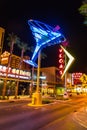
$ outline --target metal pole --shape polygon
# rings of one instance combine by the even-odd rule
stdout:
[[[29,91],[30,97],[32,97],[33,89],[34,76],[34,65],[32,68],[32,75],[31,82],[29,87]]]
[[[39,51],[38,56],[38,63],[37,76],[37,88],[36,92],[39,92],[39,86],[40,82],[39,84],[40,72],[40,65],[41,55],[41,51]]]

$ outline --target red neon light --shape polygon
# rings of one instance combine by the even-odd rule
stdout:
[[[64,67],[61,63],[59,66],[59,69],[63,69]]]
[[[64,51],[60,48],[59,51],[60,53]]]
[[[63,59],[59,59],[59,62],[60,64],[64,62],[64,60]]]

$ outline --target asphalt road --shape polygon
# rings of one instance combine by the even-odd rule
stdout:
[[[71,100],[65,101],[63,101],[55,100],[52,104],[46,105],[40,106],[42,107],[32,106],[28,106],[28,105],[30,101],[26,100],[27,101],[10,102],[6,103],[0,103],[0,130],[87,130],[87,128],[85,128],[78,123],[74,118],[73,113],[77,111],[82,107],[85,105],[86,97],[82,98],[83,97],[77,97]]]

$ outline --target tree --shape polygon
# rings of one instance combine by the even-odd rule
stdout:
[[[82,4],[78,10],[80,14],[84,16],[84,24],[87,25],[87,0],[84,0],[82,3]]]
[[[18,46],[21,50],[21,56],[19,66],[19,72],[18,77],[17,84],[15,88],[15,98],[17,98],[18,92],[19,82],[20,76],[20,72],[22,65],[23,61],[24,53],[26,50],[30,50],[30,48],[29,48],[27,43],[23,42],[21,42],[17,44]]]
[[[5,99],[6,87],[8,74],[11,61],[11,59],[13,52],[14,44],[19,43],[20,39],[19,37],[12,32],[12,34],[8,34],[7,40],[9,41],[8,44],[10,47],[10,53],[8,63],[7,69],[6,76],[4,83],[2,94],[4,100]]]

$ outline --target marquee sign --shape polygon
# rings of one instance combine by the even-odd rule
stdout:
[[[18,75],[20,79],[25,79],[30,80],[31,78],[31,73],[26,71],[20,70],[20,76],[19,73],[19,69],[14,69],[16,68],[12,69],[10,66],[8,72],[8,77],[17,78],[18,78]],[[5,66],[0,65],[0,76],[5,77],[6,77],[7,67]]]

